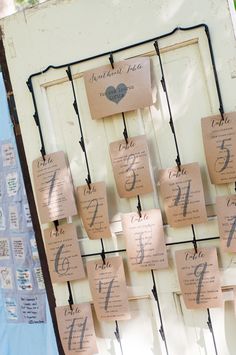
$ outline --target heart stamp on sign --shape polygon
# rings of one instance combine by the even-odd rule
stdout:
[[[126,85],[124,83],[120,83],[116,88],[112,86],[107,87],[106,91],[105,92],[106,97],[111,101],[116,103],[117,104],[124,98],[126,94],[128,89]]]

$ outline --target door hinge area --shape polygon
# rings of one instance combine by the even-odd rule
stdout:
[[[20,126],[19,124],[18,117],[15,104],[14,96],[12,91],[8,92],[7,93],[7,97],[8,103],[11,119],[14,129],[14,131],[16,136],[20,136],[21,134]]]

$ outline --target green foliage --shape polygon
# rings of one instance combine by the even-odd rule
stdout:
[[[40,1],[36,0],[15,0],[16,2],[16,4],[23,5],[34,5],[38,3]]]
[[[236,11],[236,0],[234,0],[234,5]]]

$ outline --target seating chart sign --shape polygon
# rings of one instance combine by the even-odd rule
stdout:
[[[42,223],[44,223],[69,217],[77,214],[77,211],[74,197],[72,181],[66,162],[64,152],[60,151],[55,153],[49,154],[44,157],[41,157],[33,161],[33,172],[34,184],[39,214]]]
[[[220,238],[222,250],[227,252],[236,252],[236,195],[231,195],[227,196],[216,196],[216,211],[219,229]]]
[[[222,290],[221,292],[220,277],[216,250],[215,246],[211,248],[198,248],[197,254],[194,249],[180,250],[175,253],[177,271],[181,290],[186,307],[190,309],[203,309],[216,307],[220,307],[223,305]]]
[[[130,268],[133,271],[142,271],[167,268],[168,264],[166,247],[164,239],[164,235],[161,211],[157,209],[146,211],[142,211],[141,218],[137,212],[125,214],[122,215],[122,225],[126,243],[126,247]]]
[[[128,302],[127,288],[126,284],[122,258],[118,256],[107,258],[106,259],[104,264],[102,259],[93,261],[87,261],[87,270],[90,287],[94,303],[95,309],[98,319],[103,320],[126,320],[130,318]]]
[[[135,196],[149,193],[153,191],[153,186],[151,177],[150,173],[149,160],[149,155],[146,137],[144,135],[133,137],[128,139],[128,144],[126,144],[125,140],[121,140],[114,142],[110,143],[110,155],[112,163],[114,176],[116,183],[117,190],[120,197],[125,198],[135,197]]]
[[[90,189],[87,185],[79,186],[77,189],[78,204],[79,214],[81,217],[86,231],[90,239],[97,239],[111,237],[111,233],[109,223],[107,199],[105,182],[99,182],[90,184]]]
[[[163,201],[168,223],[173,227],[181,227],[193,224],[206,223],[207,221],[207,216],[202,182],[201,177],[200,168],[198,163],[194,163],[190,164],[182,165],[180,171],[176,167],[160,170],[158,178],[160,187],[161,196]]]
[[[90,304],[88,303],[81,304],[76,304],[72,305],[72,309],[68,306],[57,307],[55,308],[60,337],[65,355],[93,355],[98,353],[98,350],[96,342],[96,338]]]
[[[107,65],[93,69],[84,73],[84,79],[91,115],[93,119],[103,118],[118,113],[134,110],[152,105],[153,101],[152,98],[150,69],[150,59],[147,57],[139,57],[114,63],[114,69],[112,69],[111,65]]]
[[[46,229],[44,233],[46,248],[47,259],[49,267],[50,274],[52,282],[63,282],[82,279],[85,275],[79,245],[77,238],[76,227],[72,224],[58,225],[57,231],[55,228]]]
[[[236,112],[224,114],[224,121],[220,115],[210,116],[202,119],[202,133],[206,159],[209,173],[212,184],[226,184],[231,183],[236,181]]]

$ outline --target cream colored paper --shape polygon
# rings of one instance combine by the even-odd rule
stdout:
[[[236,112],[224,114],[224,119],[223,121],[221,115],[210,116],[208,117],[202,118],[202,130],[205,153],[208,169],[211,181],[214,184],[224,184],[231,183],[236,181]]]
[[[13,282],[12,269],[9,267],[1,266],[0,269],[0,287],[3,289],[13,289]]]
[[[111,237],[111,233],[109,223],[108,209],[105,182],[98,182],[90,185],[91,189],[86,185],[81,186],[77,188],[77,197],[79,213],[81,217],[86,231],[90,239],[97,239]]]
[[[168,222],[173,227],[181,227],[193,224],[203,223],[207,222],[207,215],[205,205],[204,195],[199,164],[197,163],[181,165],[181,171],[176,167],[160,170],[159,173],[158,178],[160,186],[160,191],[164,206]]]
[[[3,167],[5,167],[14,166],[16,163],[14,148],[13,144],[11,143],[7,143],[2,145],[2,151]]]
[[[140,195],[149,193],[153,191],[153,186],[151,177],[150,173],[148,148],[146,138],[143,134],[142,136],[133,137],[128,139],[128,144],[126,144],[125,140],[121,140],[110,143],[110,155],[112,163],[114,176],[116,182],[116,186],[120,197],[128,198],[133,197]]]
[[[230,195],[228,196],[224,196],[216,197],[216,211],[219,229],[221,245],[223,251],[236,252],[236,195]]]
[[[176,263],[179,281],[181,290],[185,304],[188,309],[203,309],[223,306],[223,300],[220,282],[220,277],[216,250],[215,246],[210,248],[198,248],[198,252],[196,254],[194,249],[180,250],[175,252]]]
[[[49,267],[50,274],[52,282],[63,282],[82,279],[85,277],[84,269],[82,260],[75,226],[72,224],[66,224],[64,225],[59,225],[57,231],[55,228],[51,228],[44,230],[44,234],[46,249],[47,259]]]
[[[150,59],[147,57],[137,57],[135,58],[114,63],[114,70],[109,64],[98,68],[93,69],[84,73],[84,79],[91,115],[93,119],[96,119],[112,115],[117,113],[129,111],[139,108],[149,106],[153,104],[151,88],[150,67]]]
[[[11,259],[10,258],[10,248],[9,239],[7,238],[0,238],[0,261],[7,260]]]
[[[60,337],[65,355],[93,355],[98,353],[96,341],[96,337],[94,327],[92,315],[91,308],[89,303],[85,303],[81,304],[76,304],[72,305],[72,311],[69,306],[55,307],[57,321]]]
[[[126,243],[126,247],[130,269],[133,271],[145,271],[153,269],[162,269],[168,267],[168,263],[166,247],[164,237],[162,218],[159,208],[147,211],[143,211],[140,218],[137,212],[125,214],[122,215],[122,225]]]
[[[33,176],[39,215],[42,223],[46,223],[50,221],[58,220],[64,218],[77,214],[76,206],[73,192],[73,188],[70,174],[66,162],[64,152],[60,151],[60,152],[53,153],[45,156],[45,162],[42,157],[33,161]]]
[[[106,258],[104,266],[102,259],[87,262],[87,270],[90,287],[97,316],[99,320],[126,320],[130,318],[128,301],[127,288],[126,284],[122,258],[119,255],[114,257]]]
[[[19,217],[17,206],[16,204],[12,205],[9,205],[8,211],[9,221],[9,226],[10,230],[14,231],[19,230],[20,226],[19,225],[20,222]]]

